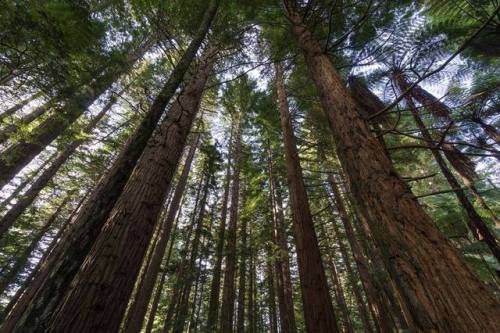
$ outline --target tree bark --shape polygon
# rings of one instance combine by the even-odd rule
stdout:
[[[65,332],[69,331],[88,332],[96,330],[113,331],[118,329],[146,248],[157,220],[192,125],[200,104],[205,85],[213,64],[214,59],[213,50],[200,63],[200,69],[173,105],[168,115],[161,125],[157,134],[149,142],[94,245],[73,281],[58,310],[51,318],[50,332]]]
[[[198,133],[194,139],[185,161],[184,166],[174,193],[167,215],[164,220],[160,232],[160,237],[154,249],[150,265],[147,268],[144,282],[138,291],[134,302],[130,310],[129,315],[124,328],[124,332],[129,333],[133,333],[140,332],[147,311],[147,307],[159,272],[161,267],[162,258],[165,253],[166,247],[171,234],[172,226],[178,211],[187,183],[192,164],[198,144],[200,135]]]
[[[44,170],[42,174],[38,177],[24,194],[17,201],[0,220],[0,237],[2,237],[15,222],[20,215],[30,206],[38,195],[47,185],[56,174],[61,167],[83,143],[87,142],[87,139],[76,139],[65,147],[58,155],[48,168]],[[90,134],[95,128],[99,122],[111,108],[116,101],[116,97],[111,97],[110,101],[105,106],[87,125],[84,130],[85,134]]]
[[[320,252],[312,218],[296,145],[296,141],[288,108],[288,104],[280,65],[276,65],[276,77],[279,108],[285,153],[286,165],[292,215],[296,245],[300,279],[304,311],[304,317],[307,332],[338,332],[337,324],[327,282]]]
[[[236,260],[236,238],[240,189],[240,172],[242,156],[242,142],[241,144],[242,121],[243,115],[239,115],[238,126],[235,135],[235,157],[231,190],[231,203],[228,228],[227,232],[226,255],[226,263],[223,287],[222,305],[221,309],[220,328],[220,333],[231,333],[233,328],[234,307],[235,299],[235,282]]]
[[[285,221],[282,202],[281,189],[277,187],[274,178],[272,153],[270,144],[268,144],[268,158],[269,188],[271,196],[271,202],[273,217],[273,241],[280,251],[278,258],[274,259],[278,285],[277,295],[278,293],[278,299],[281,331],[291,333],[297,332],[293,302],[293,293],[289,263],[288,248],[286,238]]]
[[[89,251],[124,187],[166,107],[181,81],[207,32],[217,9],[218,0],[212,0],[198,31],[182,58],[177,65],[146,116],[130,138],[110,170],[97,187],[75,220],[75,230],[71,237],[71,241],[65,242],[67,248],[55,249],[55,255],[48,259],[54,262],[55,267],[51,271],[43,270],[33,282],[29,292],[25,294],[25,299],[17,306],[3,325],[8,333],[15,326],[19,327],[23,333],[32,332],[33,327],[37,327],[40,315],[45,312],[45,319],[54,308],[47,305],[56,306],[65,289],[69,284]],[[36,306],[32,301],[35,297],[37,299]],[[31,326],[31,330],[26,327]]]
[[[344,228],[348,242],[349,242],[352,252],[367,298],[368,302],[373,310],[374,320],[377,325],[380,332],[391,332],[397,329],[394,321],[390,314],[391,312],[387,305],[381,292],[375,285],[374,278],[369,270],[369,264],[363,253],[362,247],[354,232],[354,230],[336,182],[332,174],[328,174],[328,182],[333,195],[333,202]],[[337,237],[340,237],[338,231],[338,226],[334,226]],[[347,255],[343,249],[342,256]]]
[[[292,24],[292,29],[302,51],[312,79],[318,90],[323,108],[327,115],[337,146],[337,152],[344,169],[347,173],[350,187],[358,205],[366,216],[378,245],[383,253],[386,266],[398,288],[417,328],[424,331],[467,332],[472,327],[480,331],[500,331],[500,312],[497,301],[490,292],[471,271],[427,215],[405,183],[397,174],[378,140],[372,136],[366,123],[359,115],[356,104],[346,89],[336,69],[306,26],[290,0],[285,0],[287,14]]]
[[[275,273],[273,269],[273,265],[272,265],[270,260],[266,260],[266,279],[268,290],[268,294],[267,301],[269,309],[269,328],[271,333],[278,333],[278,319],[276,305],[276,284]],[[272,253],[270,245],[267,250],[268,256],[271,257]]]
[[[189,262],[187,266],[187,272],[185,272],[183,279],[184,285],[183,296],[180,300],[180,304],[178,304],[178,313],[173,331],[175,333],[181,333],[183,331],[188,313],[189,305],[189,299],[191,292],[192,286],[196,276],[196,261],[198,257],[201,240],[201,233],[203,229],[203,223],[206,211],[206,204],[208,196],[209,186],[213,175],[205,174],[205,183],[202,190],[203,194],[199,205],[200,207],[199,213],[196,221],[196,229],[190,256]]]
[[[215,262],[213,270],[208,310],[207,327],[208,332],[215,332],[217,329],[217,322],[219,310],[219,302],[221,278],[221,274],[223,255],[225,234],[227,213],[231,176],[231,161],[233,136],[232,135],[233,130],[231,127],[231,132],[228,144],[227,163],[225,179],[220,221],[215,256]]]
[[[239,249],[240,253],[239,270],[239,283],[237,315],[236,333],[244,333],[245,329],[245,305],[246,283],[247,285],[246,279],[247,269],[246,265],[247,259],[247,218],[241,220],[240,239],[240,245]]]

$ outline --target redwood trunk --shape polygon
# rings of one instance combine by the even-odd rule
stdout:
[[[285,157],[292,215],[296,245],[300,279],[306,328],[308,332],[338,332],[337,324],[327,282],[315,231],[303,178],[291,120],[288,108],[287,98],[283,81],[283,76],[280,66],[276,65],[277,87],[279,106],[285,151]]]
[[[245,305],[246,283],[246,279],[247,269],[246,265],[247,261],[247,220],[246,218],[242,220],[240,234],[240,250],[239,273],[239,283],[237,316],[236,333],[244,333],[245,329]]]
[[[424,211],[405,183],[397,174],[378,140],[372,136],[367,124],[359,115],[356,104],[346,89],[338,73],[328,56],[322,52],[322,48],[302,21],[300,14],[295,11],[290,0],[285,1],[294,34],[302,50],[312,79],[317,87],[323,108],[327,115],[337,146],[337,152],[344,169],[347,173],[351,190],[357,203],[367,218],[378,245],[383,252],[386,265],[399,290],[417,328],[424,331],[467,332],[472,326],[476,331],[500,331],[500,312],[497,300],[473,273],[447,240],[439,231],[431,219]]]
[[[0,114],[0,124],[6,118],[14,114],[25,106],[30,103],[34,100],[37,99],[42,96],[42,92],[38,92],[25,99],[21,101],[17,104],[9,108]]]
[[[52,316],[49,332],[66,332],[70,331],[87,332],[98,330],[113,332],[118,330],[147,246],[152,234],[176,168],[183,150],[194,119],[198,111],[206,81],[211,70],[213,58],[202,60],[198,72],[173,105],[166,118],[161,125],[158,132],[149,142],[100,233],[82,266],[74,278],[59,308]]]
[[[242,147],[241,138],[242,124],[242,120],[240,119],[235,135],[235,156],[231,194],[231,204],[227,234],[226,255],[226,263],[223,287],[223,292],[220,325],[220,333],[231,333],[233,328],[234,307],[235,299],[235,282],[236,260],[236,238],[240,189],[240,175]],[[242,118],[241,114],[239,117]]]
[[[171,234],[172,226],[178,211],[187,183],[192,164],[198,144],[199,138],[199,134],[197,134],[189,151],[181,174],[165,219],[161,226],[160,237],[154,249],[151,262],[147,268],[144,281],[137,293],[136,298],[130,310],[128,318],[123,332],[132,333],[140,332],[147,310],[147,306],[161,267],[161,262],[166,249],[167,244]]]
[[[4,324],[1,331],[10,332],[15,325],[20,328],[23,333],[31,332],[38,326],[40,320],[46,321],[48,316],[59,303],[63,293],[76,273],[89,251],[116,202],[155,128],[167,105],[181,81],[207,32],[217,9],[218,0],[213,0],[194,39],[177,65],[148,113],[129,140],[110,170],[97,187],[75,220],[75,229],[64,248],[56,248],[50,261],[35,279],[29,291],[25,294]],[[48,266],[54,267],[49,271]],[[36,303],[32,302],[36,298]]]
[[[222,205],[221,210],[221,215],[217,241],[215,256],[216,257],[213,271],[208,309],[207,328],[208,332],[213,332],[217,330],[217,322],[219,310],[219,302],[222,264],[223,256],[227,212],[231,177],[231,164],[232,142],[232,131],[229,139],[228,146],[227,164]]]

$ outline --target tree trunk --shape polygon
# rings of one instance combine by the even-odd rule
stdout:
[[[248,328],[247,333],[255,333],[255,301],[254,295],[255,281],[255,273],[256,269],[255,264],[255,251],[254,246],[252,240],[249,250],[249,261],[250,259],[249,268],[249,279],[248,298],[248,302],[247,306],[248,312]],[[250,228],[250,239],[252,239],[251,230]]]
[[[246,283],[246,279],[247,269],[246,265],[247,259],[247,219],[242,219],[240,234],[240,245],[239,249],[240,253],[239,270],[239,283],[237,315],[236,333],[244,333],[245,329],[245,305]]]
[[[3,294],[8,286],[15,281],[15,279],[17,276],[25,266],[29,258],[32,253],[36,248],[38,244],[45,234],[51,229],[53,225],[56,221],[60,214],[62,210],[66,205],[70,199],[71,195],[69,193],[66,198],[59,204],[54,212],[50,216],[40,229],[41,230],[36,231],[34,237],[31,241],[30,244],[22,253],[17,259],[13,267],[9,270],[7,274],[0,276],[0,294]]]
[[[32,102],[33,100],[37,99],[43,95],[42,92],[38,92],[25,99],[21,101],[15,105],[9,108],[0,114],[0,122],[1,124],[4,120],[4,119],[14,114],[25,106]]]
[[[190,256],[190,260],[187,266],[187,271],[183,278],[184,285],[183,298],[180,299],[180,304],[178,304],[178,313],[173,331],[175,333],[181,333],[183,331],[188,313],[189,305],[189,297],[191,293],[192,285],[195,280],[196,270],[196,259],[198,259],[201,234],[203,227],[203,221],[205,217],[206,208],[205,208],[207,200],[210,182],[213,175],[205,174],[205,183],[203,187],[199,213],[197,218],[195,235],[192,243],[193,245]]]
[[[177,65],[146,116],[130,138],[110,170],[97,187],[75,220],[75,230],[71,237],[71,241],[65,242],[68,248],[55,249],[55,255],[48,259],[56,263],[52,271],[42,270],[38,277],[33,282],[30,292],[25,294],[25,298],[12,313],[3,325],[8,333],[15,326],[19,327],[23,333],[31,332],[27,327],[37,327],[40,315],[44,312],[49,315],[54,308],[47,305],[56,306],[65,289],[69,284],[89,251],[116,202],[145,147],[163,112],[181,81],[207,32],[217,9],[218,0],[212,0],[210,8],[206,13],[197,35],[190,44],[184,55]],[[35,297],[37,300],[36,305],[32,301]],[[25,318],[20,320],[20,315]]]
[[[236,260],[236,238],[240,189],[240,171],[242,160],[241,144],[242,121],[243,115],[239,115],[238,126],[235,135],[235,157],[231,190],[231,203],[228,228],[227,232],[226,255],[226,263],[223,287],[223,292],[220,325],[220,333],[231,333],[233,329],[234,306],[235,300],[235,282]]]
[[[351,320],[349,316],[349,312],[345,298],[345,293],[338,275],[338,272],[333,258],[328,256],[328,259],[327,259],[330,270],[331,275],[331,279],[334,286],[335,296],[338,307],[339,306],[342,318],[345,333],[346,332],[353,333],[354,331]]]
[[[216,248],[215,253],[215,262],[213,270],[208,310],[207,327],[207,332],[213,332],[217,331],[217,322],[219,310],[219,301],[220,291],[221,273],[223,256],[226,222],[228,203],[231,178],[231,164],[232,142],[233,141],[232,134],[232,127],[228,145],[228,149],[226,173],[225,177],[223,198],[221,210],[221,215]]]
[[[184,253],[181,253],[181,261],[177,264],[175,280],[172,293],[169,304],[167,308],[165,319],[162,331],[164,333],[169,333],[174,323],[174,319],[179,306],[183,291],[185,270],[188,266],[188,255],[191,242],[191,235],[195,226],[195,223],[203,185],[203,180],[201,178],[197,187],[194,206],[189,223],[187,227],[188,229],[185,243],[184,244]]]
[[[43,105],[39,106],[34,109],[29,113],[15,120],[14,123],[9,124],[0,130],[0,144],[5,143],[20,127],[28,125],[32,122],[37,119],[43,115],[48,111],[49,111],[52,105],[53,101],[48,101]]]
[[[198,133],[194,139],[188,154],[171,202],[167,215],[164,220],[160,232],[160,237],[154,249],[150,265],[147,267],[144,282],[138,291],[134,302],[131,308],[124,328],[124,332],[129,333],[133,333],[140,332],[147,311],[147,307],[161,266],[162,259],[165,253],[166,247],[171,234],[172,226],[178,211],[187,183],[192,164],[198,144],[200,135]]]
[[[336,69],[306,26],[302,23],[302,18],[292,5],[290,0],[285,0],[288,16],[292,24],[293,32],[302,50],[312,79],[317,87],[323,108],[327,115],[337,146],[337,152],[344,169],[347,173],[350,187],[358,205],[366,216],[377,243],[384,255],[384,260],[391,277],[395,281],[417,329],[425,331],[466,332],[472,327],[479,331],[500,331],[500,314],[498,303],[490,292],[471,271],[427,215],[405,183],[397,174],[378,140],[372,136],[366,123],[359,115],[356,104],[346,89]]]
[[[272,265],[270,260],[266,260],[266,280],[268,287],[268,296],[267,300],[269,309],[269,319],[270,323],[269,324],[271,333],[278,333],[278,321],[276,305],[276,287],[275,273]],[[270,247],[268,247],[267,251],[269,258],[273,255]]]
[[[277,277],[278,291],[277,289],[278,299],[281,331],[286,332],[293,333],[297,332],[293,302],[293,293],[289,263],[288,248],[286,238],[285,221],[282,202],[281,189],[276,186],[274,179],[272,151],[269,143],[268,146],[268,164],[269,182],[271,198],[271,202],[273,217],[273,241],[279,250],[279,257],[275,259],[275,268]]]
[[[43,170],[47,164],[51,164],[58,154],[54,153],[42,164],[36,169],[32,172],[25,176],[25,178],[14,190],[11,194],[0,203],[0,212],[4,211],[8,204],[9,205],[11,201],[19,195]]]
[[[24,194],[17,201],[0,220],[0,237],[4,236],[8,229],[14,224],[17,219],[33,202],[38,195],[47,185],[64,163],[70,158],[77,148],[87,141],[87,139],[76,139],[65,147],[58,155],[48,168],[44,170],[42,174],[38,177]],[[112,107],[116,100],[116,97],[111,97],[110,101],[106,105],[87,125],[83,131],[87,134],[89,134],[94,130],[98,123]]]
[[[487,205],[483,198],[477,190],[474,184],[474,180],[477,176],[475,172],[475,164],[465,155],[452,144],[444,142],[441,147],[446,158],[463,181],[465,185],[477,200],[480,205],[491,217],[497,226],[500,226],[500,222],[493,210]],[[451,117],[451,112],[447,105],[419,86],[418,85],[412,89],[410,95],[421,104],[435,116],[440,120],[448,122],[448,130],[456,129],[455,123]],[[401,90],[405,91],[411,86],[404,74],[395,70],[394,78]],[[425,139],[430,146],[433,143],[431,135],[427,135]],[[496,158],[500,160],[500,153],[499,151]],[[446,141],[444,136],[441,141]],[[409,97],[404,98],[408,101]],[[475,121],[481,122],[480,119]],[[447,133],[440,133],[444,135]]]
[[[174,104],[159,129],[158,134],[151,139],[147,146],[95,243],[79,271],[76,275],[58,311],[52,316],[49,331],[54,332],[76,331],[81,332],[93,331],[98,328],[104,331],[114,331],[118,329],[146,249],[176,168],[183,150],[194,119],[198,111],[205,85],[213,64],[214,58],[211,50],[208,58],[201,61],[199,70]]]
[[[173,246],[175,242],[177,233],[176,231],[178,222],[181,215],[182,205],[178,210],[177,216],[175,220],[174,225],[171,232],[173,237],[170,240],[170,244],[166,256],[164,263],[164,269],[161,276],[156,292],[153,298],[152,307],[151,312],[150,310],[149,318],[147,323],[145,332],[150,333],[152,330],[156,314],[161,296],[166,279],[167,272],[167,268],[170,262]]]
[[[0,154],[0,188],[6,185],[20,171],[29,163],[53,141],[63,133],[75,120],[79,118],[96,99],[101,95],[122,75],[128,72],[135,62],[142,57],[149,47],[149,44],[141,46],[127,55],[127,59],[115,68],[111,68],[90,84],[81,87],[81,90],[62,102],[62,106],[50,117],[46,119],[29,132],[29,136],[8,148]],[[35,112],[45,112],[50,104],[46,103],[45,105],[38,108]]]
[[[376,289],[374,279],[369,270],[369,264],[363,253],[362,247],[356,236],[338,187],[332,174],[328,174],[328,182],[332,191],[334,204],[344,228],[347,240],[349,242],[359,275],[365,291],[369,305],[373,310],[374,320],[377,325],[380,332],[391,332],[397,329],[389,308],[388,308],[380,289]],[[340,237],[337,226],[335,225],[335,231],[338,237]],[[363,304],[358,305],[363,307]]]
[[[291,120],[288,108],[288,104],[280,65],[276,65],[276,77],[279,108],[283,138],[288,182],[297,254],[306,328],[308,332],[338,332],[336,320],[323,265],[309,205],[308,199],[303,178]]]
[[[449,168],[438,150],[434,149],[430,149],[432,154],[441,171],[447,180],[454,192],[459,202],[467,215],[468,221],[467,225],[475,238],[479,241],[484,242],[488,247],[499,263],[500,263],[500,246],[498,243],[497,239],[477,212],[465,193]],[[432,138],[424,123],[418,114],[416,107],[410,97],[406,101],[411,111],[415,121],[423,137],[427,142],[431,142]]]

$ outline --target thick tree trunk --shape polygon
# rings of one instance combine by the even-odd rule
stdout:
[[[134,302],[131,308],[124,328],[124,332],[129,333],[133,333],[140,332],[144,318],[146,314],[148,305],[161,265],[162,259],[166,249],[168,241],[170,237],[173,223],[177,214],[187,183],[192,164],[199,141],[199,133],[194,139],[188,154],[171,202],[167,215],[164,220],[161,227],[159,239],[154,249],[150,265],[147,267],[144,282],[138,291]]]
[[[61,332],[74,331],[83,332],[99,330],[114,331],[118,329],[139,268],[174,174],[193,122],[199,108],[204,88],[214,60],[213,53],[199,63],[200,69],[173,105],[168,115],[161,125],[158,132],[149,142],[94,245],[90,251],[84,263],[75,277],[59,309],[51,318],[50,332]]]
[[[397,285],[417,329],[425,331],[437,330],[447,332],[468,332],[472,326],[477,331],[500,331],[500,311],[497,301],[490,292],[471,271],[427,215],[405,183],[397,174],[378,140],[372,136],[366,123],[359,115],[356,104],[346,89],[336,69],[306,26],[302,23],[302,17],[294,9],[290,0],[286,0],[287,13],[292,24],[293,32],[302,50],[312,78],[318,90],[323,108],[327,115],[337,146],[337,153],[347,174],[350,187],[358,205],[366,216],[378,245],[383,253],[386,266]]]
[[[221,273],[223,256],[226,222],[228,203],[231,178],[231,165],[232,143],[233,140],[232,135],[232,128],[228,144],[228,149],[226,173],[225,177],[223,198],[221,210],[221,215],[216,248],[215,253],[215,262],[213,270],[210,292],[210,295],[208,309],[207,328],[208,332],[213,332],[217,331],[217,322],[219,310],[219,302],[221,278]]]
[[[291,120],[288,108],[287,96],[285,90],[281,68],[277,64],[276,69],[276,77],[279,108],[283,138],[288,182],[297,254],[306,328],[308,332],[337,332],[338,329],[323,265],[309,205],[308,198],[303,178]]]
[[[246,283],[247,266],[246,268],[247,260],[247,219],[242,219],[240,234],[240,244],[239,251],[240,249],[239,272],[239,282],[237,316],[236,333],[244,333],[245,329],[245,301],[246,287],[247,281]]]
[[[75,139],[61,151],[47,169],[38,177],[24,194],[17,201],[0,220],[0,237],[2,237],[15,222],[20,215],[30,206],[38,195],[47,185],[61,167],[72,155],[77,149],[80,146],[88,140],[84,139]],[[116,101],[116,97],[111,97],[111,100],[107,104],[87,125],[84,130],[85,134],[90,134],[101,120],[111,108]]]
[[[224,333],[231,333],[233,328],[234,307],[235,299],[235,284],[236,262],[236,239],[239,203],[240,187],[240,173],[242,156],[242,144],[241,139],[242,133],[242,119],[243,115],[239,115],[238,126],[235,135],[235,156],[231,190],[231,203],[228,228],[227,232],[226,255],[226,262],[223,286],[223,291],[221,313],[219,332]]]
[[[89,251],[124,187],[156,126],[172,96],[180,83],[208,30],[217,8],[218,0],[212,0],[210,8],[206,13],[197,35],[192,41],[186,52],[177,65],[146,116],[130,138],[110,170],[97,187],[75,220],[75,229],[65,248],[56,248],[52,257],[48,259],[54,263],[45,267],[55,265],[51,271],[45,269],[40,272],[33,282],[29,292],[24,295],[22,300],[3,325],[8,333],[15,326],[19,327],[23,333],[32,331],[27,327],[37,327],[43,313],[46,321],[48,315],[58,303],[62,294],[71,281]],[[36,303],[31,302],[34,298],[38,299]]]
[[[467,197],[466,193],[462,190],[460,185],[449,168],[438,150],[434,149],[430,149],[432,154],[441,171],[447,180],[454,192],[460,204],[466,213],[468,220],[467,224],[474,237],[479,241],[484,242],[488,247],[499,263],[500,263],[500,245],[494,234],[490,231],[488,227],[481,217],[476,211],[474,207]],[[432,138],[424,123],[420,117],[414,104],[412,98],[407,98],[406,101],[411,111],[415,121],[423,137],[426,141],[431,142]]]
[[[276,184],[274,177],[272,151],[269,143],[268,146],[268,158],[269,188],[271,196],[271,202],[273,217],[273,241],[279,249],[279,257],[275,259],[275,268],[277,277],[278,291],[277,289],[280,320],[281,332],[295,333],[297,331],[293,303],[293,293],[289,263],[288,248],[286,238],[285,221],[282,202],[281,189]]]

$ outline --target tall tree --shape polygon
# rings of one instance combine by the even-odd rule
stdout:
[[[89,251],[124,187],[167,105],[181,82],[209,29],[218,7],[218,0],[213,0],[205,13],[202,21],[192,41],[181,59],[176,66],[146,115],[133,134],[107,174],[98,185],[87,202],[82,208],[74,222],[75,228],[71,235],[71,240],[63,243],[67,247],[54,249],[54,255],[47,259],[53,263],[43,268],[30,286],[30,290],[25,293],[4,323],[3,328],[7,331],[16,326],[27,332],[27,326],[36,327],[40,313],[49,310],[48,303],[54,306],[59,302],[53,301],[55,297],[59,300],[65,288],[71,281]],[[60,291],[56,297],[55,289]],[[32,301],[37,298],[36,306]],[[21,315],[25,319],[19,320]]]
[[[322,106],[326,114],[336,142],[338,155],[347,174],[350,186],[357,203],[371,224],[377,243],[383,251],[386,265],[412,315],[412,320],[417,328],[423,330],[441,329],[451,331],[466,331],[472,322],[479,329],[495,331],[500,325],[499,321],[490,319],[499,317],[497,301],[466,265],[425,212],[407,186],[397,174],[379,142],[372,136],[366,123],[359,115],[356,104],[347,90],[339,74],[319,43],[305,24],[299,11],[298,2],[287,0],[285,4],[285,12],[291,24],[293,33],[303,54],[312,79],[318,90]],[[458,316],[450,314],[450,306]],[[477,310],[471,312],[471,307]]]
[[[279,63],[275,66],[276,74],[276,83],[285,151],[285,157],[294,231],[297,253],[306,327],[308,332],[337,332],[338,329],[327,282],[312,218],[309,206],[308,197],[305,187],[293,130],[292,122],[288,107],[287,95],[285,90],[283,72]]]

